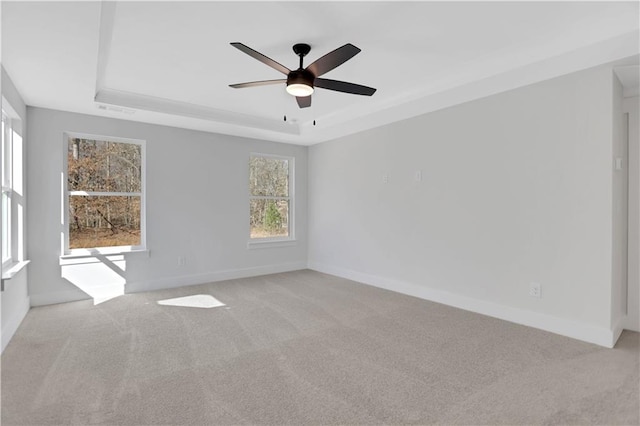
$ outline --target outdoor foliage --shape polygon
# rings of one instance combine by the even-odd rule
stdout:
[[[289,162],[285,159],[254,156],[250,158],[249,169],[250,209],[250,218],[251,238],[259,238],[281,236],[288,236],[289,202]]]
[[[68,155],[68,188],[70,192],[69,203],[69,248],[85,248],[130,245],[140,245],[141,197],[142,186],[141,173],[141,146],[136,144],[120,143],[73,138],[69,140]],[[72,191],[84,191],[79,194]],[[102,193],[115,193],[110,195]]]
[[[269,200],[267,203],[264,222],[264,228],[270,233],[277,233],[282,227],[282,217],[274,201]]]

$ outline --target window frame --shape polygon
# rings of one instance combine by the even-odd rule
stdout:
[[[146,235],[146,140],[73,132],[68,131],[63,133],[63,168],[61,181],[62,191],[62,211],[63,235],[61,246],[62,257],[74,257],[91,256],[97,254],[118,254],[132,252],[147,252]],[[69,141],[75,138],[118,143],[135,144],[140,146],[141,152],[141,193],[112,192],[104,191],[69,191],[68,184],[68,159]],[[140,244],[135,246],[130,245],[69,249],[70,230],[69,209],[70,196],[127,196],[140,194]]]
[[[3,220],[6,219],[8,241],[4,241],[9,247],[0,249],[3,253],[2,262],[2,285],[0,290],[5,291],[6,282],[19,274],[30,261],[24,258],[26,254],[25,245],[26,197],[25,176],[25,141],[23,137],[25,131],[23,119],[4,96],[1,96],[2,103],[1,107],[4,127],[2,134],[3,143],[1,148],[2,154],[2,175],[0,179],[3,193],[7,194],[8,206],[6,218],[3,214]]]
[[[5,105],[3,105],[1,111],[3,128],[2,131],[2,144],[1,148],[2,166],[1,187],[2,195],[6,194],[8,202],[7,209],[7,217],[2,217],[2,221],[7,220],[7,234],[2,236],[3,237],[1,252],[2,250],[1,262],[3,270],[7,268],[13,263],[14,255],[13,226],[14,228],[13,207],[13,200],[14,196],[13,183],[13,125],[10,113],[5,110]],[[8,250],[5,254],[4,241],[5,237]]]
[[[247,164],[249,166],[252,157],[259,157],[271,159],[288,160],[288,197],[270,196],[255,196],[251,194],[250,185],[247,185],[248,199],[248,212],[250,217],[251,201],[255,199],[284,200],[288,201],[288,236],[253,238],[251,236],[251,229],[250,220],[247,221],[249,239],[248,244],[248,248],[253,248],[274,247],[293,244],[296,240],[295,235],[295,157],[291,156],[272,154],[257,152],[250,152]],[[250,173],[248,166],[247,171],[247,183],[249,183]]]

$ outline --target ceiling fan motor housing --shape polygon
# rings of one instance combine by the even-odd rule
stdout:
[[[299,70],[294,70],[289,73],[287,77],[287,86],[294,84],[300,84],[309,86],[313,88],[314,84],[315,76],[309,71],[305,69],[297,69]]]

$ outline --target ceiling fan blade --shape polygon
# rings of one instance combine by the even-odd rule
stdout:
[[[297,102],[300,108],[306,108],[311,106],[311,95],[304,97],[296,97]]]
[[[238,42],[232,42],[230,44],[245,53],[263,63],[286,75],[287,75],[291,72],[288,68],[262,54],[243,44]]]
[[[229,85],[230,87],[235,88],[243,88],[260,86],[271,85],[277,84],[286,83],[287,79],[278,79],[274,80],[270,80],[258,81],[242,83],[233,84]]]
[[[320,78],[316,78],[314,82],[314,86],[317,87],[340,92],[369,96],[372,96],[376,92],[375,88],[365,86],[347,82],[334,80]]]
[[[311,71],[316,77],[318,77],[328,72],[342,64],[360,52],[362,50],[349,43],[321,57],[307,67],[307,70]]]

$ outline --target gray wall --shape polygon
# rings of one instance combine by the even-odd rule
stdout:
[[[63,164],[63,133],[67,131],[146,140],[146,158],[147,242],[150,254],[131,254],[110,264],[108,259],[96,263],[104,269],[103,279],[113,274],[114,284],[122,278],[126,292],[154,289],[200,283],[222,279],[305,268],[307,258],[307,147],[261,141],[133,122],[29,107],[28,190],[30,207],[28,211],[31,303],[37,305],[86,298],[87,294],[81,290],[99,275],[94,267],[66,262],[63,279],[59,258],[61,249],[61,176]],[[293,156],[296,164],[295,201],[297,243],[292,246],[251,250],[247,246],[249,232],[248,211],[248,161],[250,152],[257,152]],[[177,260],[180,255],[186,257],[186,265],[179,266]]]
[[[623,99],[623,111],[628,114],[628,125],[629,185],[628,234],[629,238],[628,245],[628,285],[627,306],[628,314],[623,328],[640,331],[640,98],[636,96]]]
[[[626,136],[622,101],[623,97],[623,88],[615,73],[612,73],[612,142],[613,146],[612,159],[613,170],[612,174],[612,217],[613,221],[612,238],[612,289],[611,324],[617,331],[621,331],[627,309],[628,241],[628,180],[629,176],[628,161],[628,142]]]
[[[564,76],[311,147],[309,171],[310,267],[361,281],[610,346],[615,339],[612,321],[612,68],[602,67]],[[542,298],[529,296],[530,283],[542,284]],[[416,171],[422,172],[422,181],[416,181]]]

